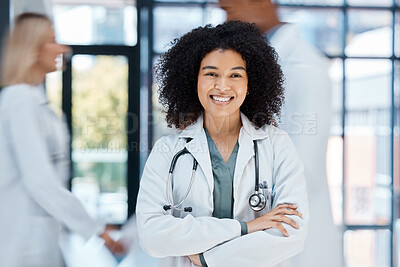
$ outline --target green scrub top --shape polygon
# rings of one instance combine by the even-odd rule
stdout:
[[[239,145],[239,143],[237,142],[226,164],[222,156],[208,132],[207,129],[204,129],[206,134],[209,150],[212,167],[214,182],[214,193],[213,191],[214,206],[213,217],[220,218],[233,218],[233,204],[234,200],[233,195],[233,186],[234,174],[235,168]],[[247,234],[247,226],[246,222],[239,221],[241,226],[241,235]],[[203,253],[199,254],[202,267],[208,267],[204,257]]]
[[[220,218],[233,218],[233,181],[238,150],[239,144],[237,142],[226,164],[222,156],[211,137],[206,129],[205,130],[208,144],[212,167],[214,182],[214,193],[213,191],[214,206],[213,217]]]

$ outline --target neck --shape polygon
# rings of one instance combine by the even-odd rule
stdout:
[[[240,116],[240,112],[235,113],[228,116],[222,117],[217,117],[210,114],[205,111],[204,114],[204,127],[207,129],[210,136],[219,136],[238,135],[239,132],[242,125],[241,119]]]
[[[32,84],[37,85],[42,83],[45,81],[46,73],[47,75],[46,71],[45,71],[38,67],[33,67],[30,72],[31,72],[31,74],[29,78],[29,83]]]

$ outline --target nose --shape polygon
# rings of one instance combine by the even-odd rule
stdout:
[[[224,77],[219,77],[221,78],[218,78],[215,85],[215,89],[222,91],[230,90],[230,87],[228,79]]]
[[[60,49],[59,54],[62,54],[64,61],[66,62],[70,60],[72,56],[72,50],[70,46],[66,45],[61,45],[60,43]]]
[[[64,54],[72,52],[72,50],[70,46],[66,45],[60,44],[60,54]]]

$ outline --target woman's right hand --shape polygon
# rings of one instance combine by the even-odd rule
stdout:
[[[290,236],[286,230],[281,223],[286,223],[294,228],[298,229],[299,227],[297,223],[285,215],[296,215],[302,218],[302,214],[297,211],[298,206],[295,204],[280,204],[269,212],[251,221],[247,222],[247,227],[248,233],[256,232],[257,231],[261,231],[272,228],[275,228],[281,231],[285,236]]]
[[[117,255],[121,255],[125,253],[126,253],[126,249],[122,242],[120,241],[116,241],[110,237],[106,229],[100,236],[104,241],[106,246],[113,254]]]

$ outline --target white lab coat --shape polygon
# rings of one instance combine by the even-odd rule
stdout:
[[[329,62],[320,52],[300,38],[300,30],[293,24],[284,24],[277,29],[270,40],[271,44],[277,51],[285,79],[285,104],[282,111],[282,123],[280,127],[290,135],[304,165],[308,191],[310,210],[309,232],[303,252],[292,259],[296,267],[342,267],[341,231],[333,222],[328,184],[326,174],[326,151],[329,134],[331,111],[331,83],[328,73]]]
[[[58,244],[58,239],[62,224],[66,225],[69,229],[80,234],[87,239],[93,235],[100,232],[103,228],[88,215],[79,201],[65,188],[69,178],[70,161],[69,156],[69,137],[66,124],[61,122],[57,116],[48,105],[43,86],[33,86],[22,84],[6,87],[0,91],[0,234],[2,239],[0,243],[0,266],[58,267],[64,265]]]
[[[275,127],[266,125],[257,130],[242,113],[241,118],[243,126],[240,131],[238,142],[239,146],[233,184],[234,207],[233,212],[234,219],[220,219],[212,217],[213,207],[213,176],[207,141],[203,125],[203,117],[199,118],[196,122],[178,134],[163,137],[157,141],[146,163],[140,185],[136,210],[137,221],[140,243],[145,252],[160,259],[159,266],[169,266],[173,267],[194,266],[186,256],[203,252],[208,267],[221,266],[288,266],[288,260],[302,250],[308,227],[308,202],[302,164],[290,139],[285,132]],[[270,211],[270,201],[267,208],[258,213],[251,210],[248,198],[254,193],[255,179],[253,140],[258,140],[258,145],[260,168],[260,183],[266,181],[270,188],[274,186],[274,199],[272,208],[281,203],[298,203],[298,210],[304,214],[302,219],[296,216],[290,216],[300,224],[300,229],[296,229],[284,224],[291,237],[285,237],[276,229],[261,231],[241,236],[241,228],[238,220],[247,222]],[[170,211],[164,211],[163,206],[168,204],[166,190],[168,173],[172,157],[185,146],[190,152],[179,159],[175,169],[173,183],[173,193],[174,203],[178,203],[186,192],[189,184],[194,156],[199,164],[193,186],[183,206],[193,207],[193,212],[189,213],[174,211],[172,216]],[[193,138],[190,143],[186,143],[187,138]]]

